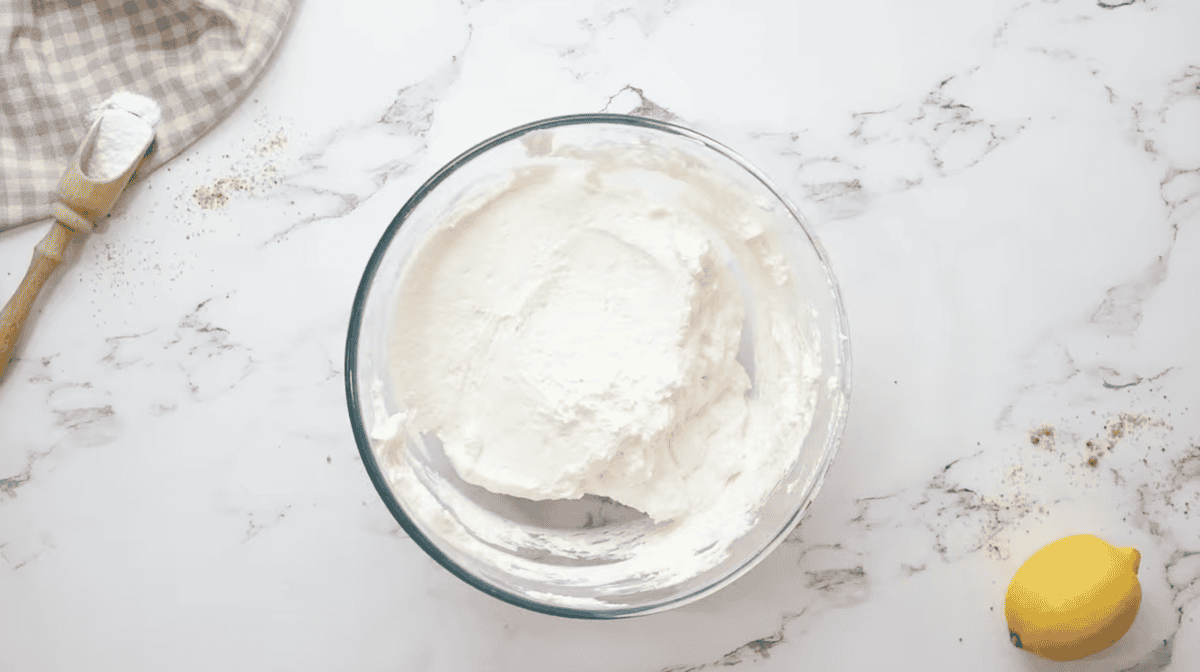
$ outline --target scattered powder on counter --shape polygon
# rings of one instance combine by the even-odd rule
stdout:
[[[221,208],[228,203],[231,193],[237,191],[250,191],[250,185],[247,180],[235,177],[224,177],[218,179],[211,184],[195,188],[192,199],[202,208],[208,210]]]
[[[240,158],[219,169],[215,177],[210,174],[201,182],[185,193],[190,196],[189,210],[193,205],[208,211],[220,210],[238,195],[259,196],[269,193],[282,183],[281,169],[277,164],[283,151],[289,146],[291,139],[286,129],[263,121],[256,121],[262,128],[257,137],[245,138],[230,150]],[[223,158],[230,159],[232,155],[226,154]]]
[[[192,199],[201,208],[207,210],[215,210],[224,207],[235,192],[245,192],[251,194],[259,193],[269,187],[277,186],[280,182],[278,175],[278,170],[273,164],[269,164],[255,172],[248,172],[240,175],[221,177],[208,184],[196,187],[192,193]]]
[[[256,146],[254,151],[257,155],[262,156],[277,153],[288,144],[288,138],[281,130],[272,136],[261,140]]]

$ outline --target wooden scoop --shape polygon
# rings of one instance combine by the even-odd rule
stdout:
[[[0,377],[7,370],[17,342],[34,302],[47,279],[60,263],[64,252],[74,233],[88,234],[93,230],[95,221],[107,214],[125,188],[141,160],[148,152],[154,140],[154,120],[144,121],[144,132],[126,118],[117,119],[114,115],[136,116],[125,110],[111,109],[103,112],[96,119],[60,182],[59,199],[52,211],[56,221],[42,240],[36,245],[30,266],[23,280],[0,314]],[[126,167],[120,174],[110,168],[101,173],[93,155],[98,151],[104,151],[106,162],[129,160]],[[118,138],[100,137],[106,130],[119,128],[127,131]],[[120,146],[113,147],[113,141],[121,142]]]

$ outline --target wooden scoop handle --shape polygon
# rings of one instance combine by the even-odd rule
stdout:
[[[61,178],[59,186],[59,201],[51,208],[56,222],[35,249],[30,267],[15,293],[0,313],[0,378],[6,372],[33,304],[49,276],[60,263],[73,231],[86,234],[93,230],[95,222],[109,212],[153,143],[154,134],[152,125],[148,125],[140,146],[133,146],[130,152],[130,163],[121,174],[95,178],[84,172],[85,157],[90,157],[95,146],[104,119],[103,115],[95,120],[73,160]]]
[[[8,367],[17,342],[30,312],[32,306],[48,277],[60,263],[73,231],[60,223],[56,222],[47,234],[35,248],[30,266],[19,287],[0,313],[0,377],[3,376]]]

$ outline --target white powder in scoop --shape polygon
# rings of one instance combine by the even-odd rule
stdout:
[[[119,176],[139,159],[154,135],[154,127],[162,116],[159,107],[152,99],[128,93],[119,93],[109,99],[96,110],[100,120],[96,138],[90,153],[85,153],[81,167],[84,174],[97,181],[109,181]]]
[[[119,110],[133,114],[139,117],[147,124],[153,127],[161,121],[161,109],[153,99],[143,96],[126,92],[120,92],[110,97],[96,110],[96,114],[102,114],[109,110]]]

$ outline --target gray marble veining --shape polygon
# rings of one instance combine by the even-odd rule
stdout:
[[[308,0],[250,99],[200,143],[132,188],[100,230],[80,244],[37,310],[0,392],[0,664],[4,669],[573,670],[1057,670],[1182,672],[1200,667],[1200,314],[1200,40],[1200,4],[1173,0],[1047,0],[803,3],[601,0],[574,3],[486,0],[355,3]],[[568,621],[521,611],[474,591],[427,558],[395,524],[365,478],[347,421],[341,371],[349,308],[361,272],[379,235],[414,189],[448,159],[491,134],[537,118],[590,110],[631,113],[675,121],[711,135],[752,159],[813,221],[841,283],[853,333],[855,390],[844,443],[823,490],[800,527],[757,569],[711,598],[664,614],[613,623]],[[1080,531],[1140,549],[1144,602],[1132,630],[1116,646],[1084,661],[1051,665],[1009,645],[1003,615],[1004,588],[1021,561],[1044,543]],[[29,226],[0,237],[0,291],[16,288],[41,229]]]

